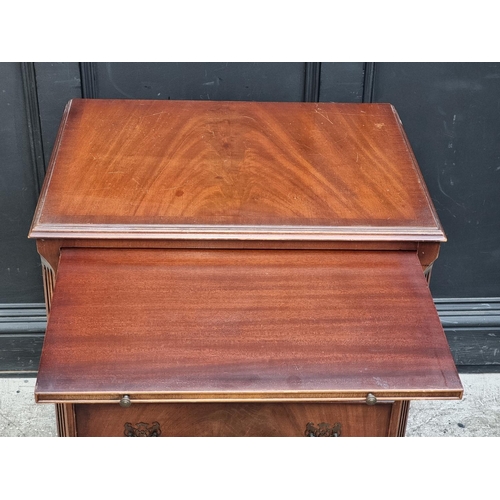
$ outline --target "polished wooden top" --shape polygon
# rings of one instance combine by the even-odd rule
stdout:
[[[444,235],[396,112],[390,104],[292,103],[187,101],[89,100],[75,99],[68,104],[56,143],[30,235],[36,238],[161,238],[291,240],[380,240],[445,241]]]
[[[102,249],[63,249],[39,371],[35,394],[38,401],[86,401],[117,402],[122,394],[141,401],[204,400],[327,400],[344,399],[363,400],[370,391],[380,399],[459,398],[463,391],[447,342],[415,252],[395,251],[358,251]]]

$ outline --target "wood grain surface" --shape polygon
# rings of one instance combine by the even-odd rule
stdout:
[[[460,398],[463,390],[416,253],[400,251],[215,250],[63,249],[61,256],[35,393],[38,401],[86,401],[117,402],[124,393],[134,400],[152,401],[233,400],[353,399],[362,401],[370,391],[380,399]]]
[[[30,235],[35,238],[52,237],[262,239],[313,239],[445,241],[444,235],[396,112],[390,104],[283,103],[182,101],[83,100],[70,101],[64,116]]]
[[[165,403],[163,404],[137,404],[127,408],[106,404],[76,404],[75,409],[78,437],[99,437],[104,436],[115,437],[124,436],[125,423],[129,423],[135,427],[141,422],[150,426],[156,421],[160,425],[161,437],[305,437],[305,431],[308,423],[312,423],[317,429],[320,423],[333,425],[341,423],[341,433],[339,437],[367,437],[388,436],[393,409],[393,404],[388,403],[371,406],[359,403],[200,403]]]

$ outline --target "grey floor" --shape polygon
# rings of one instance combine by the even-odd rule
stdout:
[[[464,390],[464,398],[460,401],[413,401],[411,405],[407,429],[407,437],[462,436],[467,437],[500,437],[500,374],[460,374]],[[56,436],[54,406],[49,404],[35,404],[33,395],[35,378],[0,378],[0,437],[23,437]]]

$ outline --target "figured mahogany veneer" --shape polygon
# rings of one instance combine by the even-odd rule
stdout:
[[[172,101],[78,100],[70,101],[65,113],[31,231],[33,238],[133,238],[300,240],[445,241],[445,237],[394,108],[386,104],[285,103]]]
[[[364,400],[370,391],[380,399],[439,398],[460,398],[462,389],[449,348],[417,257],[413,252],[325,251],[63,249],[35,393],[38,401],[118,401],[123,393],[138,401],[251,400]]]
[[[75,404],[75,413],[79,437],[97,437],[104,436],[119,437],[125,435],[126,424],[130,424],[133,428],[141,428],[137,424],[143,423],[142,428],[155,430],[162,437],[304,437],[309,423],[317,430],[320,423],[327,423],[331,429],[335,424],[340,424],[338,437],[380,437],[397,434],[401,403],[383,403],[373,406],[357,403],[172,403],[168,404],[137,404],[125,409],[115,405],[97,404]]]

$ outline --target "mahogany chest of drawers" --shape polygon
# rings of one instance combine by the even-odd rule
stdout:
[[[390,104],[280,103],[183,101],[72,100],[66,108],[30,234],[42,258],[48,323],[35,392],[36,401],[56,404],[59,434],[65,436],[403,436],[411,399],[459,399],[463,389],[427,285],[433,263],[445,237],[396,112]]]

